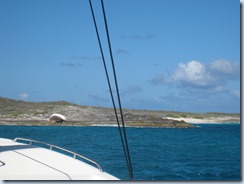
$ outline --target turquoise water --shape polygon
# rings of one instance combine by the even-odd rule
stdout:
[[[183,129],[167,128],[127,128],[127,135],[129,143],[134,174],[136,180],[224,180],[228,181],[233,180],[241,180],[240,170],[241,166],[240,139],[240,124],[223,124],[219,125],[213,124],[211,125],[199,125],[199,128],[187,128]],[[105,171],[125,180],[129,180],[129,177],[119,137],[118,129],[115,127],[76,127],[54,126],[0,126],[0,137],[9,138],[21,137],[33,139],[54,144],[79,153],[89,157],[99,162]]]

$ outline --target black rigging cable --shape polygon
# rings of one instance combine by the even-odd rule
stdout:
[[[91,10],[94,24],[99,45],[100,50],[102,57],[102,59],[106,75],[107,81],[109,88],[110,94],[112,101],[113,106],[115,115],[116,116],[116,120],[118,125],[120,136],[122,143],[123,148],[126,160],[127,166],[129,169],[128,157],[126,152],[124,143],[122,133],[120,126],[119,120],[116,108],[114,99],[111,85],[106,64],[104,55],[101,42],[97,26],[95,17],[92,5],[91,0],[89,0]]]
[[[127,153],[129,166],[129,171],[131,179],[133,179],[133,174],[131,161],[130,156],[129,148],[126,134],[124,122],[123,115],[122,107],[120,97],[118,85],[116,74],[116,72],[114,62],[112,51],[112,49],[109,34],[108,27],[106,17],[104,5],[103,0],[101,0],[102,7],[104,18],[105,25],[106,29],[107,38],[109,47],[111,61],[113,69],[113,73],[115,82],[116,89],[118,102],[120,111],[121,119],[123,128],[124,138],[126,146]]]
[[[129,148],[126,134],[123,116],[123,114],[120,97],[119,92],[118,84],[116,74],[114,62],[111,45],[108,28],[105,11],[103,0],[101,0],[103,15],[105,24],[107,39],[109,47],[110,56],[112,65],[114,80],[116,88],[117,95],[119,107],[121,118],[123,134],[122,133],[120,124],[116,108],[114,100],[113,94],[109,77],[106,64],[104,55],[100,38],[98,30],[94,13],[92,5],[91,0],[89,0],[91,10],[94,24],[98,41],[102,58],[108,84],[111,98],[117,123],[124,152],[128,169],[131,181],[132,180],[134,179],[133,174],[132,166],[130,156]]]

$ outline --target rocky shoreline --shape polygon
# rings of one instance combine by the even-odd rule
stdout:
[[[117,125],[113,109],[109,108],[94,107],[88,106],[82,106],[63,101],[53,102],[27,102],[4,98],[0,98],[0,125],[19,125],[32,126],[32,125],[43,126],[113,126]],[[143,127],[155,127],[178,128],[187,128],[196,127],[193,123],[209,123],[213,122],[217,123],[232,122],[240,122],[240,114],[212,113],[207,113],[203,114],[191,113],[168,111],[134,110],[124,109],[123,111],[125,123],[126,126]],[[62,123],[62,124],[50,122],[49,118],[52,113],[59,113],[63,115],[67,118],[67,122]]]
[[[7,125],[26,126],[112,126],[110,127],[115,126],[117,127],[117,124],[113,122],[97,122],[93,123],[89,122],[65,122],[61,124],[59,124],[47,121],[0,121],[0,125]],[[196,126],[192,125],[182,122],[177,122],[173,124],[167,123],[147,122],[125,122],[125,126],[128,127],[155,127],[174,128],[192,128]]]

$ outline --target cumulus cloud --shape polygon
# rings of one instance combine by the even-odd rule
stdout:
[[[160,106],[163,108],[182,110],[191,109],[192,112],[195,109],[206,111],[206,109],[211,109],[211,111],[226,111],[227,109],[231,112],[238,111],[240,100],[240,65],[224,60],[216,60],[209,64],[205,64],[199,61],[193,60],[186,63],[179,63],[177,67],[167,76],[163,76],[162,74],[158,74],[153,78],[150,81],[151,84],[156,86],[159,85],[175,88],[174,92],[179,92],[174,94],[170,93],[160,97],[159,99],[164,99],[164,101],[158,101]]]
[[[201,88],[213,88],[218,87],[217,91],[223,90],[223,86],[225,85],[231,80],[237,81],[240,80],[240,66],[234,63],[228,62],[230,61],[221,60],[217,60],[207,65],[195,60],[193,60],[187,63],[179,63],[177,68],[167,77],[165,77],[161,74],[157,74],[154,78],[149,81],[153,85],[177,84],[182,84],[180,85],[186,87]]]
[[[229,78],[231,79],[235,79],[240,77],[240,65],[233,63],[230,62],[225,60],[217,60],[213,62],[212,62],[209,67],[212,73],[216,75],[221,75],[221,77]]]
[[[172,82],[182,82],[180,83],[196,86],[207,86],[213,83],[214,79],[208,71],[207,71],[205,66],[201,63],[197,61],[191,61],[186,64],[182,63],[179,64],[177,69],[175,71],[171,76]]]
[[[29,98],[29,94],[25,93],[20,93],[19,96],[19,98],[23,100],[27,100]]]

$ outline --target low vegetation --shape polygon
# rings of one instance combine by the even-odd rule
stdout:
[[[82,106],[68,102],[64,101],[46,102],[28,102],[16,100],[5,98],[0,98],[0,124],[7,124],[30,125],[37,125],[74,126],[87,126],[97,124],[116,124],[116,120],[113,109],[109,108],[105,108],[88,106]],[[163,127],[176,127],[178,128],[195,127],[183,121],[173,120],[179,118],[184,118],[207,119],[213,117],[218,118],[229,117],[235,119],[240,119],[240,114],[235,114],[219,113],[213,112],[201,114],[195,113],[180,112],[168,111],[160,111],[138,110],[123,109],[126,126]],[[68,122],[61,124],[55,124],[50,122],[49,119],[50,115],[54,113],[62,114],[66,117]]]

